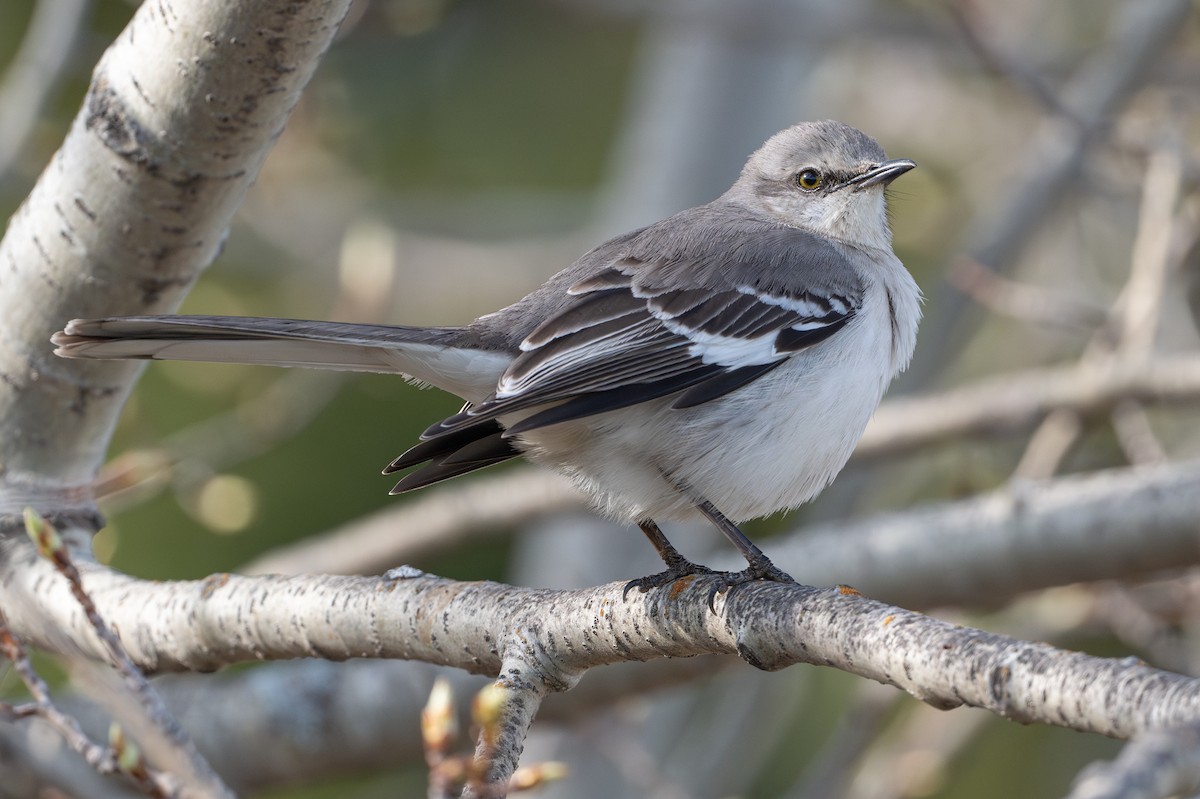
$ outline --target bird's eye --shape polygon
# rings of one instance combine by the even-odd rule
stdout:
[[[814,169],[806,169],[795,175],[794,180],[795,184],[801,189],[807,191],[812,191],[817,189],[823,184],[823,177],[820,172]]]

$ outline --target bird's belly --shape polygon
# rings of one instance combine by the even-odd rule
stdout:
[[[685,485],[737,522],[800,506],[824,488],[843,467],[878,404],[890,375],[884,371],[887,358],[868,357],[871,348],[891,343],[869,339],[865,331],[879,326],[847,329],[826,346],[801,354],[754,382],[715,401],[684,410],[671,410],[672,397],[535,431],[521,441],[530,458],[570,475],[604,513],[622,519],[679,520],[696,517],[693,501],[676,486]]]

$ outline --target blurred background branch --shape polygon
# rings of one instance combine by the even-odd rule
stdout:
[[[77,51],[76,46],[83,25],[92,6],[91,0],[37,0],[19,47],[0,76],[0,186],[8,179],[15,161],[20,158],[48,106],[62,83]]]

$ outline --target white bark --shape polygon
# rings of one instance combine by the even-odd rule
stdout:
[[[232,217],[343,16],[349,0],[319,0],[248,4],[214,1],[145,3],[97,66],[85,102],[66,140],[12,220],[0,248],[0,414],[0,450],[5,456],[0,479],[0,518],[10,517],[29,504],[60,518],[86,518],[93,514],[89,484],[107,448],[110,433],[138,366],[78,363],[53,358],[47,338],[72,317],[161,312],[173,308],[220,247]]]
[[[921,700],[945,709],[968,703],[1025,722],[1042,722],[1124,738],[1155,726],[1186,723],[1200,716],[1200,681],[1126,661],[1095,658],[949,624],[840,590],[757,583],[717,600],[715,613],[708,609],[709,577],[681,581],[671,590],[623,596],[623,583],[576,591],[518,589],[493,583],[458,583],[422,574],[398,579],[318,576],[248,578],[222,574],[196,582],[149,583],[93,565],[84,570],[85,583],[102,615],[124,633],[129,655],[147,671],[208,670],[237,661],[305,657],[340,659],[367,657],[416,659],[489,675],[499,675],[503,664],[518,658],[547,690],[566,690],[590,667],[633,660],[734,653],[758,668],[774,670],[801,662],[832,666],[904,689]],[[78,611],[60,595],[68,591],[27,564],[10,578],[12,596],[38,595],[48,616],[42,628],[24,631],[30,643],[53,649],[65,636],[96,658],[101,655]]]

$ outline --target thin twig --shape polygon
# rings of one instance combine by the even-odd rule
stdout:
[[[1029,438],[1024,451],[1012,473],[1012,478],[1016,480],[1043,480],[1054,476],[1060,469],[1067,456],[1086,429],[1080,414],[1073,410],[1060,408],[1053,411],[1044,418]]]
[[[0,650],[20,676],[33,698],[33,703],[16,706],[3,706],[3,715],[12,719],[38,717],[57,731],[71,750],[77,753],[94,769],[102,775],[123,775],[130,777],[139,790],[149,796],[162,798],[179,796],[178,786],[167,776],[143,767],[125,768],[120,757],[112,748],[100,746],[89,739],[75,719],[61,711],[54,703],[48,686],[36,672],[23,646],[10,629],[2,611],[0,611]]]
[[[1112,411],[1111,420],[1116,437],[1129,463],[1136,465],[1159,464],[1167,462],[1168,458],[1166,450],[1155,434],[1144,406],[1134,401],[1125,401],[1117,404]]]
[[[233,793],[221,780],[197,750],[181,727],[175,721],[150,683],[128,655],[123,644],[99,612],[65,544],[51,524],[28,508],[26,514],[26,528],[44,558],[54,565],[57,572],[67,580],[72,594],[87,618],[89,627],[101,642],[106,656],[121,677],[125,688],[137,701],[145,721],[149,722],[153,735],[143,739],[145,745],[165,760],[180,777],[189,790],[206,797],[233,797]]]
[[[1136,368],[1091,369],[1076,365],[1038,369],[986,378],[970,385],[927,396],[903,397],[883,403],[855,451],[855,459],[873,459],[909,452],[938,443],[961,439],[965,436],[991,435],[1028,429],[1059,408],[1086,417],[1108,412],[1124,399],[1151,404],[1192,403],[1200,396],[1200,357],[1194,355],[1158,356]]]
[[[1145,176],[1137,232],[1133,245],[1129,280],[1119,299],[1117,308],[1120,318],[1118,344],[1119,358],[1143,362],[1153,350],[1154,340],[1159,327],[1162,303],[1170,270],[1176,213],[1182,182],[1182,162],[1176,145],[1168,143],[1151,153]]]

